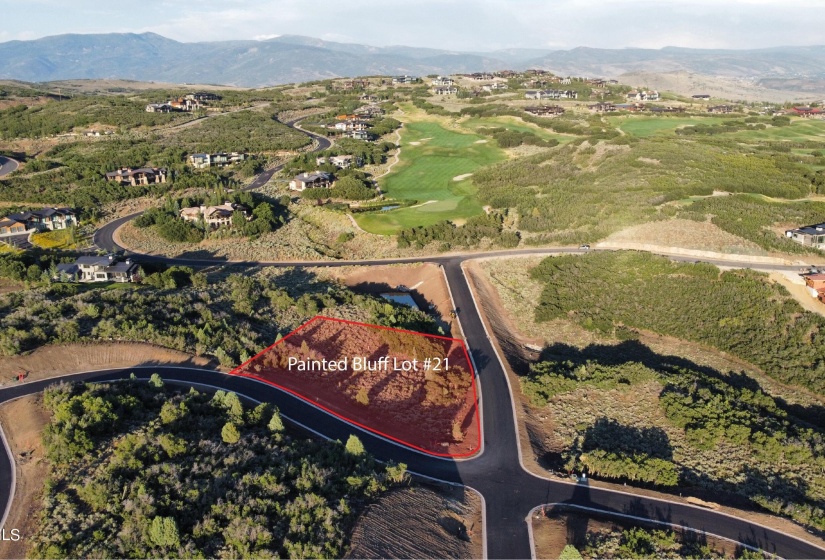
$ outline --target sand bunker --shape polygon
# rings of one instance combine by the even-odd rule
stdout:
[[[454,181],[460,181],[465,179],[473,175],[473,173],[464,173],[466,174],[459,175],[454,177],[453,180]]]

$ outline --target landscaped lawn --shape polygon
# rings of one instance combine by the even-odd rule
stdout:
[[[413,122],[405,125],[401,132],[401,153],[400,160],[391,173],[379,181],[382,189],[390,199],[419,201],[417,205],[391,211],[359,214],[354,216],[361,228],[372,233],[390,235],[408,227],[430,225],[443,220],[458,220],[481,214],[483,210],[476,197],[476,189],[470,177],[456,182],[455,177],[471,173],[481,167],[505,159],[504,153],[485,137],[473,134],[464,134],[449,130],[434,122]]]

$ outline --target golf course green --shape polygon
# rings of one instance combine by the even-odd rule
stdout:
[[[382,190],[388,199],[417,201],[417,205],[386,211],[355,214],[354,217],[361,228],[371,233],[391,235],[405,228],[430,225],[440,221],[465,219],[482,213],[483,209],[476,197],[476,190],[471,177],[459,178],[487,165],[500,161],[506,157],[503,151],[483,136],[452,131],[433,121],[406,123],[401,131],[401,149],[400,158],[391,173],[379,180]]]

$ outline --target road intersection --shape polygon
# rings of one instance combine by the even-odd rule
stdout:
[[[467,460],[450,460],[423,454],[351,425],[278,388],[253,380],[210,370],[157,366],[82,373],[0,389],[0,403],[42,390],[50,384],[66,380],[103,381],[126,378],[133,371],[142,379],[157,371],[166,381],[199,387],[206,386],[236,392],[240,395],[277,404],[287,419],[322,437],[343,441],[352,433],[357,433],[369,451],[380,460],[406,463],[411,472],[424,477],[472,488],[483,496],[485,527],[485,556],[491,558],[529,558],[534,554],[528,518],[536,508],[549,504],[564,504],[598,511],[602,514],[652,520],[717,535],[788,558],[816,558],[825,556],[825,549],[782,532],[722,513],[682,503],[535,475],[523,467],[514,397],[503,363],[487,331],[462,263],[471,259],[511,256],[540,255],[587,252],[580,249],[557,247],[358,261],[307,261],[235,262],[214,258],[178,258],[133,254],[137,260],[198,267],[232,264],[249,267],[319,267],[366,266],[399,263],[435,263],[443,268],[463,336],[475,366],[479,389],[483,428],[483,447],[481,453]],[[123,224],[137,217],[139,213],[120,218],[100,228],[94,235],[95,246],[107,251],[126,250],[115,242],[115,232]],[[13,458],[0,456],[0,511],[7,510],[13,495]],[[702,259],[715,265],[768,270],[797,270],[799,266],[754,264],[731,261]],[[277,167],[261,173],[246,189],[262,187],[281,167]],[[318,150],[329,148],[329,141],[317,136]],[[695,257],[672,256],[673,260],[696,261]]]

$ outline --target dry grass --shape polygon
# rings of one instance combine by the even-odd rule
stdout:
[[[625,229],[615,233],[606,238],[604,242],[628,242],[655,245],[665,247],[677,247],[723,253],[730,253],[754,255],[767,255],[767,253],[754,243],[729,233],[709,222],[700,222],[683,219],[673,219],[665,222],[661,221],[643,224]]]
[[[418,486],[389,493],[363,513],[353,530],[350,550],[345,558],[481,558],[483,537],[481,529],[481,503],[477,495],[469,490],[448,486]]]

